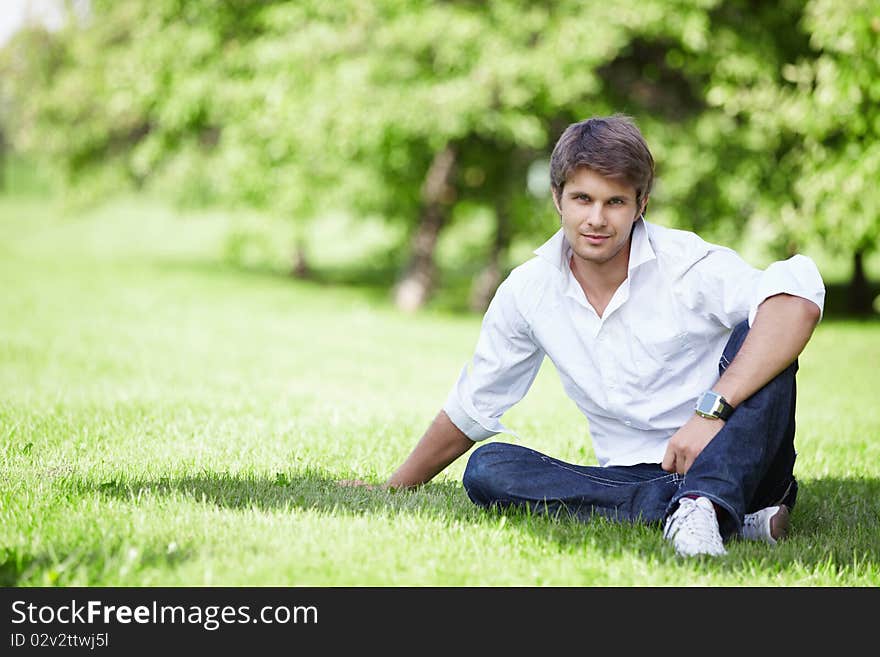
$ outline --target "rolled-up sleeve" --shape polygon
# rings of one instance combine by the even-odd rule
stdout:
[[[806,299],[818,306],[820,313],[820,320],[824,310],[825,288],[820,274],[813,260],[803,255],[796,255],[786,260],[772,263],[767,269],[763,271],[753,298],[750,305],[749,316],[749,325],[752,326],[759,305],[769,297],[779,294],[788,294]]]
[[[480,441],[502,432],[511,433],[500,421],[500,417],[527,393],[539,371],[545,353],[535,344],[525,321],[517,308],[512,282],[510,278],[499,287],[484,317],[478,341],[470,367],[465,365],[458,380],[452,388],[443,407],[452,422],[473,441]]]

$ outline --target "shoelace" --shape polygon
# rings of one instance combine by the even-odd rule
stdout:
[[[689,498],[681,498],[680,506],[674,515],[672,522],[668,523],[664,536],[671,537],[683,532],[702,543],[707,543],[721,548],[722,544],[719,540],[719,535],[716,528],[717,522],[713,512],[709,509],[697,503],[697,501]]]
[[[755,540],[762,540],[772,544],[776,544],[776,537],[773,536],[772,519],[779,510],[779,506],[775,507],[768,507],[752,514],[745,515],[740,535],[748,539]]]
[[[759,518],[757,513],[755,514],[746,514],[744,518],[743,527],[743,531],[753,530],[756,531],[761,529],[759,522]]]

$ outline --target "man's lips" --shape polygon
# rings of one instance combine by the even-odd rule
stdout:
[[[593,244],[599,244],[603,242],[608,239],[611,235],[593,234],[582,234],[582,236],[589,242]]]

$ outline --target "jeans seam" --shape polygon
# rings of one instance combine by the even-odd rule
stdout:
[[[660,476],[655,478],[636,481],[626,482],[602,478],[592,474],[584,473],[564,465],[548,457],[542,456],[543,460],[557,467],[576,474],[588,479],[598,484],[610,487],[652,483],[668,479],[675,482],[682,477],[674,473],[667,475]]]

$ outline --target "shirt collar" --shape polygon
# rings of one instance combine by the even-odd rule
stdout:
[[[571,248],[565,237],[563,229],[561,228],[546,242],[533,253],[551,264],[562,273],[566,274],[569,270],[569,263],[571,255]],[[648,261],[656,259],[656,255],[650,242],[647,222],[642,218],[634,224],[631,243],[628,270],[630,272]]]

